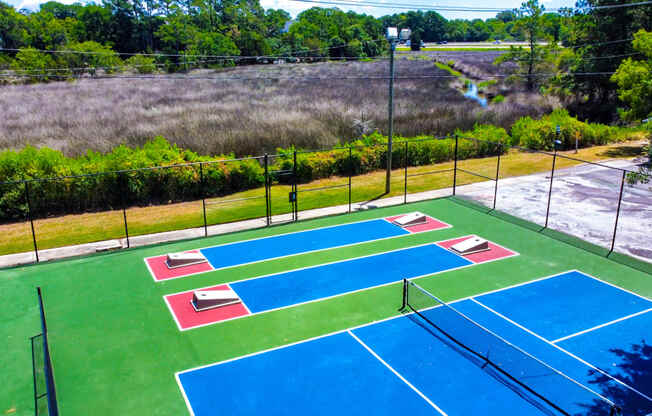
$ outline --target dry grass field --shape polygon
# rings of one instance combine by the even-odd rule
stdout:
[[[274,151],[278,147],[321,148],[358,138],[361,122],[370,129],[386,130],[388,89],[388,60],[380,59],[366,62],[333,62],[252,66],[215,70],[198,70],[185,77],[166,75],[138,78],[118,74],[115,78],[85,79],[73,82],[5,86],[0,88],[0,113],[4,114],[0,128],[0,149],[18,149],[28,144],[62,150],[66,155],[78,155],[88,149],[106,151],[119,144],[137,145],[159,134],[183,147],[206,154],[234,153],[238,156]],[[396,65],[395,102],[395,133],[408,137],[426,134],[448,134],[457,128],[470,129],[476,123],[490,123],[509,128],[514,121],[524,115],[536,116],[549,111],[552,105],[537,95],[517,98],[483,109],[474,101],[464,98],[448,78],[432,78],[449,73],[434,66],[434,57],[422,54],[400,54]],[[483,73],[491,68],[495,52],[473,54],[459,52],[471,71],[473,66]]]

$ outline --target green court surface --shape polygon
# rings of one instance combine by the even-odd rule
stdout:
[[[401,283],[393,284],[182,332],[178,329],[162,298],[166,294],[401,248],[472,234],[476,234],[519,252],[519,256],[417,279],[420,285],[436,293],[445,300],[452,300],[504,287],[569,270],[575,269],[652,298],[652,277],[645,273],[528,229],[445,198],[437,200],[324,218],[268,228],[190,241],[154,246],[0,271],[0,290],[4,305],[0,312],[0,331],[3,339],[0,355],[3,388],[0,392],[0,414],[29,415],[34,414],[30,337],[40,332],[36,286],[43,288],[59,407],[61,415],[187,415],[188,411],[174,377],[175,372],[290,343],[396,315],[401,303]],[[454,226],[449,228],[262,262],[154,283],[142,258],[178,251],[289,232],[405,213],[417,210]]]

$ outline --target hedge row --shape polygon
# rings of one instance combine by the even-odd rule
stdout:
[[[51,149],[27,147],[19,152],[7,151],[0,153],[0,177],[7,181],[41,178],[60,178],[30,182],[26,184],[0,184],[0,222],[25,220],[28,208],[25,195],[28,190],[33,217],[40,218],[49,216],[116,209],[126,206],[144,206],[200,199],[204,197],[216,197],[263,186],[265,182],[263,158],[232,161],[234,155],[202,156],[171,144],[160,136],[140,148],[118,147],[108,154],[89,152],[80,158],[68,158]],[[344,176],[361,174],[381,169],[386,165],[386,138],[378,134],[373,134],[350,144],[348,148],[317,152],[297,152],[297,178],[301,183],[335,175]],[[437,139],[422,137],[409,141],[407,162],[405,156],[404,138],[396,137],[392,155],[393,167],[426,165],[451,160],[454,156],[454,139]],[[459,140],[458,155],[461,159],[494,155],[506,149],[485,141]],[[509,137],[503,129],[490,126],[478,126],[472,131],[459,133],[469,137],[495,140],[506,143]],[[279,149],[280,156],[271,161],[270,171],[292,169],[294,149]],[[207,162],[188,166],[171,166],[194,162]],[[100,175],[84,176],[98,172],[108,172]],[[62,176],[82,176],[61,180]],[[132,169],[140,170],[119,173],[114,172]],[[160,165],[157,169],[142,169]]]
[[[641,130],[594,123],[583,122],[569,115],[565,109],[559,109],[537,120],[527,117],[520,118],[511,128],[511,145],[517,145],[531,149],[540,150],[553,150],[553,145],[556,139],[562,142],[559,148],[563,150],[575,148],[576,139],[579,147],[587,147],[623,141],[636,138],[646,138],[650,134]],[[557,135],[557,126],[559,126],[560,131]]]

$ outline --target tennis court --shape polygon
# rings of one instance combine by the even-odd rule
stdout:
[[[623,415],[646,416],[650,411],[652,349],[647,336],[651,322],[652,275],[469,207],[461,200],[447,198],[195,239],[0,270],[0,290],[9,302],[0,312],[0,366],[6,381],[0,392],[1,414],[28,416],[43,399],[35,398],[35,362],[29,340],[43,331],[35,287],[41,286],[59,415],[122,415],[287,414],[442,414],[515,414],[559,414],[553,406],[501,373],[492,363],[511,366],[508,372],[548,400],[575,415],[589,416],[602,414],[567,402],[575,395],[585,403],[610,404],[594,394],[561,381],[517,354],[501,355],[509,349],[474,325],[464,326],[445,302],[474,321],[623,408]],[[147,259],[165,259],[167,253],[205,252],[205,262],[166,270],[179,274],[157,280]],[[204,289],[236,293],[242,314],[232,314],[231,305],[198,311],[190,304],[193,294]],[[487,241],[487,250],[462,254],[451,248],[475,235]],[[430,218],[425,225],[399,227],[392,219],[417,211]],[[400,312],[405,277],[440,299],[418,295],[417,286],[409,286],[407,308]],[[432,323],[439,325],[478,354],[473,354],[442,333]],[[593,373],[589,364],[609,374]],[[616,377],[633,390],[611,379]]]
[[[177,378],[190,412],[196,416],[212,415],[219,409],[222,414],[256,415],[307,414],[365,414],[388,415],[399,413],[426,415],[512,414],[525,415],[610,415],[614,414],[645,415],[652,411],[652,379],[632,379],[626,371],[632,360],[619,353],[645,341],[652,318],[652,301],[576,270],[447,304],[410,281],[405,284],[406,305],[413,313],[259,353],[178,373]],[[640,360],[650,359],[642,353]]]

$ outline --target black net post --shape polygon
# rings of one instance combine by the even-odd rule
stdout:
[[[612,239],[610,250],[607,256],[608,256],[613,252],[615,245],[616,236],[617,232],[619,216],[623,196],[624,186],[626,179],[627,171],[623,170],[622,175],[620,190],[615,221]]]
[[[352,184],[353,164],[352,151],[352,147],[349,146],[349,162],[348,189],[348,212],[351,213],[352,211]]]
[[[545,222],[544,228],[547,228],[548,226],[549,215],[551,199],[553,184],[553,183],[556,161],[557,154],[556,145],[555,146],[555,151],[553,155],[552,170],[551,169],[550,181],[549,192],[547,206]]]
[[[37,242],[35,234],[35,230],[32,213],[32,209],[30,200],[29,189],[29,182],[27,181],[24,183],[25,187],[25,197],[27,205],[27,212],[28,218],[30,222],[32,238],[36,261],[38,264],[39,260]]]
[[[500,146],[499,152],[497,158],[496,174],[495,179],[494,196],[493,201],[493,205],[492,210],[496,210],[497,194],[498,185],[500,166],[500,161],[502,150],[503,148],[501,143]]]
[[[202,202],[203,215],[204,233],[206,238],[208,236],[207,229],[206,205],[205,196],[206,198],[205,185],[205,184],[203,172],[203,163],[201,162],[199,163],[200,173],[200,191]]]
[[[46,385],[47,396],[48,414],[50,416],[58,416],[58,410],[54,382],[48,342],[48,332],[43,303],[41,287],[37,287],[37,293],[38,297],[43,339],[44,365],[44,370]]]
[[[126,210],[126,196],[128,189],[127,185],[128,177],[124,171],[118,178],[121,184],[122,191],[121,193],[121,197],[123,216],[125,235],[128,249],[130,246],[130,241],[129,236],[127,219]]]
[[[403,289],[402,298],[402,305],[400,309],[398,310],[402,311],[406,309],[408,305],[408,281],[405,277],[403,280],[402,291]]]
[[[454,135],[455,139],[454,160],[454,167],[453,188],[453,196],[455,196],[456,192],[456,184],[457,172],[458,152],[458,138],[457,134]]]
[[[408,141],[405,141],[404,158],[404,204],[408,203],[407,202],[407,189],[408,167]]]
[[[266,223],[268,227],[271,221],[270,202],[270,182],[268,162],[268,155],[269,154],[265,153],[264,158],[264,163],[265,185],[265,189],[266,211]]]

